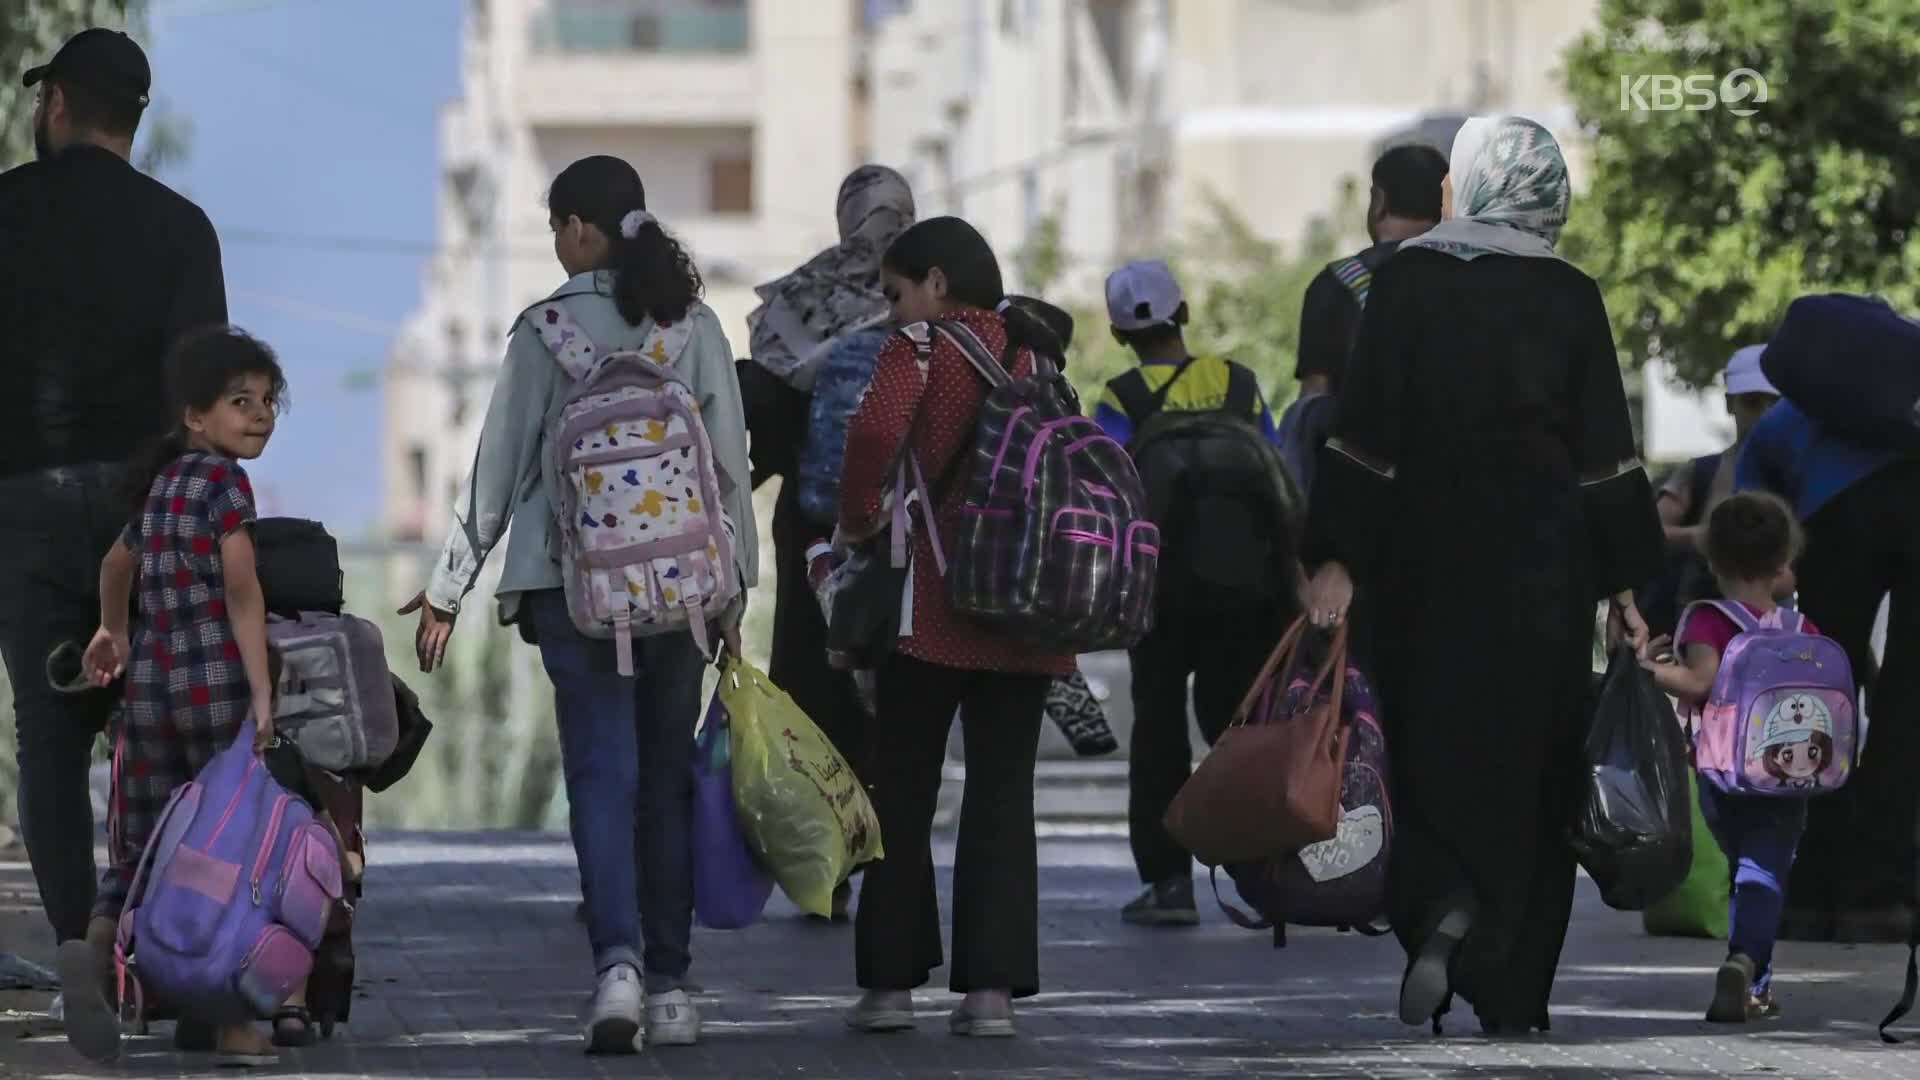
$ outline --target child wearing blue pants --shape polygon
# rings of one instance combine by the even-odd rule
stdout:
[[[1702,814],[1734,869],[1728,956],[1717,972],[1715,991],[1706,1020],[1733,1024],[1779,1015],[1771,992],[1773,951],[1783,911],[1785,885],[1806,820],[1805,799],[1732,795],[1703,782],[1699,787]],[[1788,507],[1774,496],[1749,491],[1729,497],[1711,512],[1704,541],[1709,562],[1725,598],[1742,604],[1758,618],[1777,608],[1776,596],[1791,580],[1790,567],[1801,546],[1799,529]],[[1710,695],[1726,649],[1742,629],[1724,612],[1703,606],[1690,610],[1673,645],[1677,658],[1655,659],[1665,650],[1662,639],[1651,643],[1645,664],[1662,690],[1680,699],[1689,714],[1697,711]],[[1786,756],[1814,761],[1825,751],[1816,740],[1785,750]],[[1804,632],[1817,635],[1817,629],[1807,621]]]

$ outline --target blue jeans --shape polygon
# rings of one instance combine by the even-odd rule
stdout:
[[[1725,794],[1703,782],[1699,786],[1702,813],[1732,867],[1733,879],[1730,906],[1729,954],[1745,955],[1756,965],[1752,993],[1763,996],[1770,986],[1772,955],[1783,912],[1785,887],[1807,816],[1805,799],[1753,797]]]
[[[634,639],[634,678],[618,676],[612,642],[585,638],[573,625],[561,590],[548,590],[525,595],[545,667],[553,682],[572,837],[580,872],[590,941],[597,973],[624,962],[642,970],[649,994],[674,990],[689,968],[693,900],[691,830],[691,755],[705,661],[689,634],[677,633]]]

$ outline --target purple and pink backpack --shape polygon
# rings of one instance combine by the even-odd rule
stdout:
[[[1737,601],[1708,600],[1689,606],[1680,623],[1698,607],[1710,606],[1735,622],[1740,631],[1726,647],[1712,691],[1700,714],[1694,736],[1695,764],[1703,780],[1722,792],[1748,796],[1803,797],[1831,792],[1844,785],[1856,767],[1861,747],[1855,686],[1846,652],[1833,640],[1806,631],[1804,616],[1782,607],[1758,617]]]
[[[116,952],[120,1001],[128,1001],[128,989],[143,1014],[146,994],[191,1007],[196,1018],[215,1023],[237,1023],[271,1015],[307,978],[334,905],[342,897],[342,873],[336,841],[307,804],[273,780],[263,759],[252,750],[253,729],[250,725],[193,780],[176,790],[162,813],[135,874],[118,929]]]

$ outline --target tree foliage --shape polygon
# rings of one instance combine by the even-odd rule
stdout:
[[[1633,366],[1658,356],[1695,384],[1707,384],[1736,347],[1769,338],[1789,301],[1803,294],[1826,291],[1879,293],[1900,307],[1914,307],[1920,267],[1920,98],[1912,90],[1913,71],[1920,70],[1920,4],[1900,0],[1601,0],[1597,25],[1567,53],[1568,86],[1591,142],[1590,184],[1576,202],[1564,250],[1603,283],[1620,345]],[[1623,109],[1622,80],[1648,75],[1706,76],[1715,85],[1741,67],[1759,72],[1768,84],[1768,100],[1743,118],[1720,106],[1702,111]]]

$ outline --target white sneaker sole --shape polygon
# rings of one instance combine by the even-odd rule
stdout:
[[[646,1037],[646,1043],[651,1046],[690,1046],[698,1044],[700,1032],[698,1025],[679,1024],[670,1026],[666,1025],[653,1025],[649,1027]]]
[[[634,1054],[641,1049],[641,1024],[626,1017],[604,1017],[590,1024],[585,1031],[587,1046],[586,1052],[590,1054]]]
[[[868,1012],[854,1012],[848,1016],[847,1026],[854,1030],[867,1033],[886,1033],[909,1030],[916,1026],[914,1012],[907,1010],[877,1010]]]
[[[1013,1018],[1008,1017],[975,1017],[962,1014],[954,1014],[949,1021],[950,1032],[955,1036],[977,1038],[1010,1038],[1016,1035]]]

